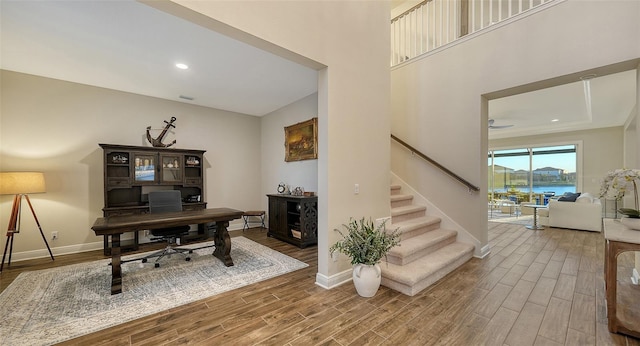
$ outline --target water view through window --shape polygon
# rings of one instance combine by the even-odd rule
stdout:
[[[521,148],[504,150],[490,150],[488,156],[489,200],[504,199],[510,199],[516,202],[530,201],[545,205],[550,197],[562,195],[566,192],[576,192],[576,145],[564,145],[562,146]]]

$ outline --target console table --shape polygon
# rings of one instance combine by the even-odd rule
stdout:
[[[122,292],[122,280],[120,246],[120,237],[122,233],[194,224],[201,224],[215,222],[217,226],[217,230],[214,236],[215,248],[213,255],[220,259],[227,266],[234,266],[230,255],[231,241],[227,229],[230,220],[242,218],[243,211],[227,208],[208,209],[166,213],[103,217],[96,220],[92,228],[97,236],[111,236],[112,277],[111,286],[111,294],[117,294]]]
[[[625,290],[625,284],[618,288],[617,275],[617,258],[620,253],[628,251],[640,251],[640,231],[630,230],[618,220],[604,219],[605,253],[605,284],[608,326],[609,332],[626,334],[640,339],[640,312],[636,311],[625,311],[628,309],[617,309],[617,292]]]
[[[285,241],[303,248],[310,245],[317,244],[317,196],[306,196],[280,195],[268,194],[269,206],[269,226],[267,235]]]

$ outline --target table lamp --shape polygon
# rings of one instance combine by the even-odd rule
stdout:
[[[8,226],[6,243],[2,260],[0,267],[0,273],[2,271],[7,253],[7,249],[9,249],[8,265],[10,265],[13,245],[13,239],[15,234],[19,233],[20,229],[21,201],[25,197],[43,239],[46,245],[52,260],[54,260],[54,257],[36,215],[29,198],[29,194],[46,192],[44,176],[42,172],[0,172],[0,194],[5,195],[14,195],[13,204]]]

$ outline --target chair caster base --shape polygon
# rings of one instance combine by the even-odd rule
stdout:
[[[147,263],[147,259],[145,258],[143,258],[142,261],[142,263]]]
[[[155,263],[154,267],[157,268],[161,267],[160,266],[160,264],[159,263]]]
[[[185,260],[185,261],[189,261],[192,259],[190,257],[186,257]]]

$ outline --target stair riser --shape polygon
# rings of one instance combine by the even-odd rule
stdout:
[[[409,220],[420,217],[425,216],[425,210],[418,210],[420,211],[411,212],[399,215],[396,215],[392,216],[392,223],[398,223],[400,222]]]
[[[439,229],[440,228],[440,224],[439,222],[437,223],[431,224],[405,232],[402,232],[400,238],[401,241],[409,239],[415,237],[433,230]]]
[[[391,254],[387,255],[387,262],[398,265],[405,265],[410,263],[416,260],[440,249],[447,245],[454,243],[457,237],[453,236],[441,240],[441,241],[434,243],[427,247],[417,252],[413,253],[406,257],[402,257],[394,256]]]
[[[392,186],[390,190],[391,195],[394,195],[401,194],[401,188],[398,186]]]
[[[392,201],[391,204],[391,208],[394,208],[399,207],[412,205],[412,199],[403,199],[405,200]]]

